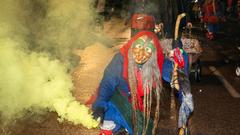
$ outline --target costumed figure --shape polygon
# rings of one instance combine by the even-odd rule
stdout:
[[[157,37],[153,32],[147,31],[142,31],[137,33],[133,38],[120,49],[120,52],[115,55],[110,63],[106,68],[98,90],[98,94],[95,101],[92,106],[93,110],[93,115],[96,119],[100,118],[102,122],[101,129],[101,133],[104,133],[106,135],[110,135],[113,133],[126,132],[131,135],[155,135],[157,127],[158,127],[159,119],[160,94],[162,90],[162,77],[163,53],[159,41]],[[152,106],[153,101],[156,105]]]
[[[215,39],[214,38],[214,36],[218,29],[218,20],[219,22],[218,15],[218,6],[217,1],[213,0],[205,0],[205,2],[203,6],[203,22],[206,23],[207,29],[206,37],[211,40]]]
[[[145,30],[154,31],[155,25],[156,24],[158,23],[159,17],[159,4],[160,4],[158,0],[131,0],[129,7],[127,18],[125,23],[126,25],[129,21],[130,22],[131,28],[131,37],[132,37],[137,33],[140,31]]]

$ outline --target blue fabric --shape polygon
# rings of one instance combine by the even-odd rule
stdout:
[[[213,32],[214,33],[218,31],[219,27],[219,25],[217,24],[207,24],[207,28],[209,32]]]
[[[181,90],[177,92],[177,97],[180,104],[182,103],[183,95],[183,91]]]
[[[162,72],[163,76],[162,74],[164,80],[170,83],[171,81],[171,75],[173,68],[173,62],[166,58],[164,59],[163,70],[163,74]],[[184,66],[184,70],[187,76],[189,73],[189,62],[188,55],[184,50],[183,55],[185,64]]]
[[[104,119],[107,120],[111,120],[115,122],[115,124],[117,124],[116,128],[113,130],[114,132],[123,127],[128,130],[129,133],[132,134],[132,131],[128,125],[126,121],[117,108],[114,104],[110,101],[112,96],[113,96],[117,89],[120,89],[126,96],[130,96],[128,84],[124,79],[122,75],[123,69],[123,56],[119,53],[117,53],[113,58],[112,60],[106,68],[102,79],[100,83],[98,96],[92,107],[95,109],[98,107],[104,107],[105,114],[104,115]]]
[[[133,134],[132,131],[132,130],[129,126],[124,118],[121,114],[120,112],[114,104],[110,101],[107,103],[107,107],[108,109],[106,110],[104,119],[107,120],[111,120],[115,122],[116,126],[113,130],[113,132],[119,131],[118,130],[122,127],[123,127],[129,131],[127,132],[131,135]]]
[[[193,112],[194,108],[192,94],[189,93],[185,95],[185,94],[182,93],[182,102],[179,110],[179,114],[178,125],[179,128],[184,126],[185,125],[186,127],[187,121],[191,113]]]
[[[106,111],[107,107],[107,103],[110,99],[116,90],[117,87],[124,93],[128,96],[129,96],[129,91],[128,84],[124,78],[122,77],[123,65],[123,58],[121,54],[119,53],[117,53],[113,58],[112,60],[106,68],[104,72],[104,74],[99,87],[99,94],[97,98],[95,103],[93,105],[94,110],[97,107],[104,107]]]

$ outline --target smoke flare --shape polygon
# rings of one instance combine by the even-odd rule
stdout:
[[[73,87],[71,77],[66,71],[66,68],[57,60],[50,60],[46,54],[37,53],[33,53],[27,54],[20,50],[16,48],[16,43],[11,40],[0,40],[0,52],[1,56],[0,63],[0,107],[1,117],[7,124],[15,119],[21,118],[25,116],[26,110],[34,112],[43,109],[47,109],[50,111],[55,111],[59,114],[59,119],[63,120],[65,119],[70,121],[76,124],[81,124],[88,128],[94,127],[98,127],[98,121],[93,120],[88,108],[84,105],[80,105],[74,98],[70,90],[73,90]]]
[[[25,117],[29,112],[38,114],[42,110],[54,111],[58,113],[59,121],[68,120],[75,124],[81,124],[88,128],[98,127],[98,121],[93,120],[91,113],[87,107],[77,102],[71,93],[74,89],[70,75],[68,70],[72,68],[72,51],[76,48],[80,48],[89,44],[92,39],[90,39],[93,33],[87,32],[91,26],[93,12],[91,9],[91,1],[87,0],[68,0],[70,1],[60,0],[0,0],[0,55],[0,115],[1,121],[6,125],[18,119]]]

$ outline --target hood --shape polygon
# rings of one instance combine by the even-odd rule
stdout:
[[[140,37],[145,35],[153,39],[154,45],[156,49],[157,57],[157,61],[160,72],[162,75],[162,68],[164,59],[163,50],[160,45],[159,39],[158,38],[155,33],[154,33],[150,31],[142,31],[138,33],[127,42],[120,50],[120,52],[123,56],[123,76],[124,78],[128,78],[128,52],[130,48],[131,50],[131,47],[136,40]]]

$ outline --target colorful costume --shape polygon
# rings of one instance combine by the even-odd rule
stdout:
[[[106,68],[98,90],[98,94],[96,99],[92,106],[93,110],[93,115],[96,119],[100,118],[103,124],[102,124],[101,128],[105,135],[115,133],[123,130],[127,132],[131,135],[137,135],[141,134],[146,135],[156,135],[156,128],[158,127],[159,119],[160,94],[162,89],[162,69],[164,58],[163,52],[158,39],[156,35],[149,31],[141,31],[134,36],[131,40],[121,48],[120,52],[115,55],[110,63]],[[193,110],[192,99],[190,92],[190,89],[184,90],[182,86],[180,97],[181,103],[179,121],[180,125],[186,124],[187,119],[189,115]]]
[[[162,88],[161,85],[161,76],[163,60],[163,53],[159,43],[158,39],[154,33],[147,31],[142,31],[136,35],[125,45],[121,48],[120,52],[116,54],[110,63],[105,70],[104,75],[99,87],[99,91],[98,96],[93,106],[94,113],[99,111],[97,110],[104,110],[104,121],[113,121],[115,126],[111,131],[116,132],[120,129],[125,128],[130,135],[145,132],[150,135],[154,129],[155,130],[158,122],[159,108],[159,95]],[[141,65],[136,64],[133,58],[132,50],[133,46],[144,45],[146,43],[140,39],[144,36],[148,37],[146,42],[151,39],[150,47],[146,47],[145,50],[150,49],[154,50],[150,59]],[[155,101],[158,105],[154,108],[157,108],[153,111],[156,113],[154,117],[150,117],[151,104],[153,94],[157,100]],[[132,119],[135,125],[132,125]]]

